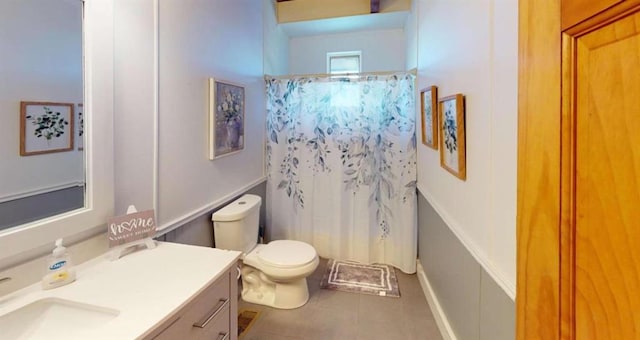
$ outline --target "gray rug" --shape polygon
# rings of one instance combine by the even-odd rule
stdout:
[[[394,268],[390,266],[378,264],[367,265],[349,261],[338,261],[332,259],[328,261],[327,267],[320,284],[321,288],[390,297],[400,297],[398,284]]]

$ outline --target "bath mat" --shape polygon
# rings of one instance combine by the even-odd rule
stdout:
[[[399,287],[395,273],[394,268],[388,265],[376,264],[368,265],[350,261],[339,261],[330,259],[327,264],[327,267],[320,284],[321,288],[390,297],[400,297]]]
[[[239,338],[245,335],[258,318],[261,312],[253,310],[248,310],[242,309],[238,314],[238,336]]]

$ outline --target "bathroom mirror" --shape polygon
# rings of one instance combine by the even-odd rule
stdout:
[[[3,53],[0,62],[0,110],[3,114],[3,122],[0,126],[0,158],[3,170],[0,188],[0,230],[6,229],[85,207],[85,178],[83,142],[84,134],[82,39],[82,17],[83,5],[80,0],[2,0],[0,4],[0,49]],[[21,107],[21,102],[34,104]],[[26,114],[21,115],[22,108]]]
[[[0,152],[0,195],[26,198],[47,190],[67,185],[80,187],[80,198],[75,200],[76,204],[56,211],[60,200],[35,200],[31,205],[31,221],[19,221],[0,231],[0,269],[18,258],[24,258],[48,248],[57,237],[66,237],[68,242],[100,232],[113,210],[113,0],[1,0],[0,5],[0,40],[2,54],[0,61],[0,109],[3,119],[1,138],[4,150]],[[58,151],[45,138],[41,143],[28,144],[38,152],[20,156],[20,144],[38,138],[36,128],[52,139],[58,137],[60,128],[83,126],[83,138],[76,138],[80,133],[75,129],[65,130],[74,136],[71,150]],[[20,102],[34,103],[35,111],[24,114],[26,124],[20,125]],[[71,121],[67,108],[83,113],[81,122],[76,115]],[[41,216],[43,210],[52,210],[52,214]],[[8,212],[0,210],[2,216]]]

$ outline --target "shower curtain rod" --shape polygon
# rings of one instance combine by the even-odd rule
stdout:
[[[390,75],[400,73],[410,73],[417,76],[417,70],[418,69],[414,68],[408,71],[396,71],[374,72],[351,73],[337,74],[320,73],[318,74],[297,74],[291,75],[273,76],[265,74],[263,79],[278,79],[299,78],[306,77],[304,78],[321,77],[346,77],[355,76],[359,77],[373,75]]]

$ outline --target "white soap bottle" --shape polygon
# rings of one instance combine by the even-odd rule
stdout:
[[[56,247],[48,258],[46,272],[42,280],[42,285],[43,289],[50,289],[62,286],[72,282],[75,280],[75,270],[72,266],[70,255],[62,244],[62,239],[60,238],[55,241]]]

